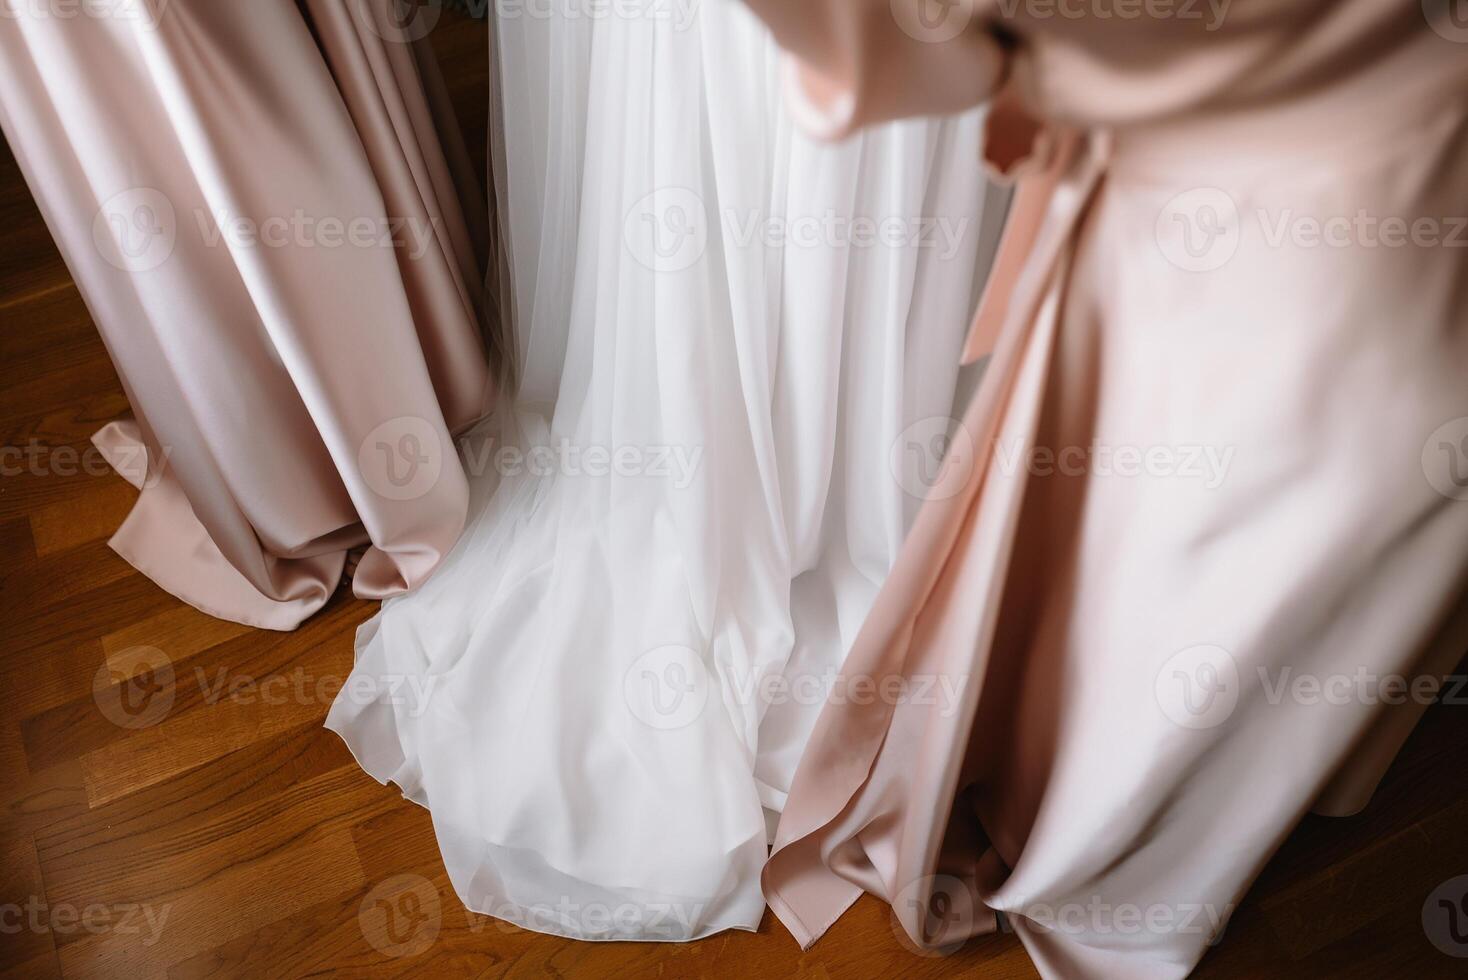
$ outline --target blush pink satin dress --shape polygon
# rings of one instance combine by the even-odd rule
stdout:
[[[393,0],[124,1],[104,4],[16,3],[0,17],[0,125],[113,358],[136,418],[105,427],[94,441],[141,495],[111,545],[164,588],[210,614],[260,627],[289,630],[324,604],[341,582],[349,548],[370,545],[353,578],[357,595],[379,599],[420,583],[456,541],[465,519],[469,491],[450,435],[483,414],[494,390],[483,337],[486,213],[419,22],[392,19]]]
[[[941,951],[1008,918],[1046,977],[1174,978],[1190,973],[1278,844],[1307,811],[1357,811],[1468,644],[1468,29],[1417,4],[1388,0],[1237,0],[1223,14],[1062,18],[1053,5],[905,0],[749,0],[794,55],[790,95],[811,128],[834,138],[883,118],[954,111],[991,98],[988,163],[1020,180],[1004,243],[972,332],[968,355],[989,358],[981,390],[843,672],[900,693],[941,678],[962,692],[953,702],[892,696],[828,703],[798,771],[764,877],[767,899],[801,944],[811,944],[863,890],[886,900],[914,944]]]

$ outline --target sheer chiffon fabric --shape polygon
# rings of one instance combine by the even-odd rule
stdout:
[[[952,712],[904,703],[828,704],[798,770],[763,883],[773,908],[802,944],[813,943],[863,890],[883,898],[919,947],[941,951],[994,927],[1002,910],[1046,977],[1182,977],[1191,971],[1263,865],[1305,812],[1350,813],[1362,807],[1425,706],[1403,686],[1442,680],[1468,646],[1468,254],[1447,233],[1468,197],[1468,58],[1448,25],[1431,25],[1417,5],[1373,0],[1234,4],[1221,24],[1174,19],[1039,18],[984,2],[949,8],[964,29],[913,44],[918,2],[749,0],[799,58],[792,97],[826,134],[999,95],[989,118],[989,163],[1022,176],[1005,238],[968,347],[989,365],[941,476],[845,664],[854,675],[960,678],[963,697]]]
[[[517,404],[465,443],[476,499],[465,539],[423,588],[389,603],[359,634],[355,677],[371,698],[344,691],[328,717],[367,771],[430,808],[451,879],[468,907],[542,931],[585,939],[687,940],[728,928],[755,929],[765,908],[758,877],[767,853],[767,815],[781,810],[795,766],[837,667],[891,565],[920,497],[925,459],[904,450],[917,424],[923,450],[940,444],[952,412],[964,318],[975,296],[989,189],[978,168],[980,117],[905,122],[826,148],[801,137],[780,105],[777,50],[757,21],[735,2],[704,2],[685,23],[672,16],[596,19],[501,16],[497,25],[506,203],[519,352]]]
[[[169,592],[216,616],[266,628],[290,629],[323,605],[341,580],[348,549],[370,544],[354,578],[357,595],[377,599],[419,584],[455,542],[464,521],[469,492],[449,435],[481,418],[493,396],[484,338],[485,211],[429,54],[390,17],[391,0],[264,0],[242,3],[137,1],[64,10],[43,4],[18,4],[0,20],[0,123],[113,358],[136,417],[104,427],[95,443],[142,494],[111,545]]]

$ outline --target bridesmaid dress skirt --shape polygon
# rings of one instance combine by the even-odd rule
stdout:
[[[984,378],[940,478],[846,662],[852,675],[953,681],[963,694],[947,711],[910,703],[828,704],[801,762],[764,880],[772,907],[803,945],[814,942],[864,890],[885,899],[915,947],[943,953],[1008,919],[1045,977],[1179,978],[1192,971],[1270,856],[1307,811],[1347,815],[1365,806],[1388,764],[1468,649],[1468,56],[1411,3],[1298,0],[1236,9],[1219,31],[1178,20],[1047,19],[1027,12],[974,24],[945,49],[974,75],[1009,80],[989,113],[989,163],[1023,176],[968,353],[990,354]],[[801,100],[826,108],[832,130],[931,108],[953,94],[910,84],[905,105],[873,79],[922,77],[943,55],[917,57],[880,0],[823,6],[756,0],[809,57]]]
[[[16,3],[0,21],[0,124],[117,367],[136,417],[102,429],[96,445],[142,493],[111,545],[158,584],[208,613],[264,628],[289,629],[323,605],[342,579],[348,549],[371,544],[356,572],[355,591],[366,598],[395,594],[422,581],[454,543],[463,525],[469,493],[450,436],[482,416],[493,393],[484,335],[485,211],[429,52],[422,43],[407,43],[388,0],[166,0],[127,0],[109,4]]]

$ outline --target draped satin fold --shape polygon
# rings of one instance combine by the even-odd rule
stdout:
[[[863,890],[883,898],[916,946],[942,952],[995,927],[1002,911],[1045,977],[1184,977],[1221,935],[1240,896],[1307,810],[1346,814],[1361,809],[1426,705],[1416,698],[1313,698],[1290,685],[1358,677],[1441,683],[1468,645],[1468,295],[1468,252],[1446,241],[1328,245],[1291,233],[1290,221],[1372,216],[1448,228],[1468,196],[1468,57],[1415,6],[1367,0],[1233,5],[1222,24],[1043,17],[982,2],[953,6],[968,26],[953,39],[926,45],[971,62],[944,94],[899,24],[918,24],[918,3],[852,0],[803,4],[749,0],[805,66],[791,71],[791,98],[824,134],[997,95],[987,144],[991,167],[1021,179],[1003,246],[967,346],[989,366],[939,483],[954,490],[928,500],[843,669],[854,676],[951,679],[964,691],[956,711],[906,704],[828,703],[800,765],[763,879],[768,901],[803,946],[814,942]],[[1124,450],[1216,453],[1217,472],[1103,466],[1099,453]],[[869,79],[910,75],[915,83],[871,97]],[[964,81],[982,73],[996,80],[987,90]]]
[[[381,599],[423,582],[461,533],[468,491],[451,436],[484,415],[494,391],[485,340],[486,212],[425,43],[407,43],[388,0],[268,0],[243,4],[174,0],[114,6],[103,16],[54,17],[29,6],[0,21],[0,123],[117,368],[136,418],[99,432],[95,443],[141,491],[138,503],[110,543],[163,588],[212,615],[261,627],[290,630],[323,605],[341,581],[348,550],[369,545],[353,577],[358,596]]]

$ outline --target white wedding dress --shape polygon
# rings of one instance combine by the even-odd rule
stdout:
[[[537,930],[583,939],[684,940],[759,923],[764,907],[759,883],[771,814],[777,814],[833,676],[891,565],[932,469],[954,401],[960,349],[997,210],[980,172],[979,117],[897,124],[830,147],[800,135],[782,104],[778,52],[762,27],[734,0],[648,6],[641,17],[550,17],[529,7],[497,22],[502,117],[501,205],[510,245],[520,395],[463,447],[477,493],[462,543],[417,592],[390,602],[359,632],[356,671],[327,718],[369,773],[430,808],[448,871],[466,906]]]

